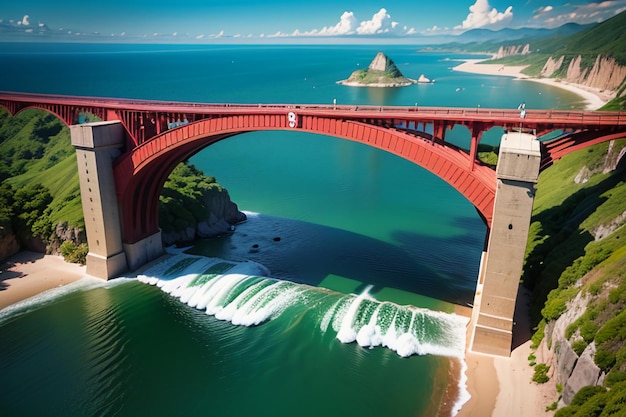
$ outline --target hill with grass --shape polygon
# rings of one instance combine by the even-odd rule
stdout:
[[[415,80],[407,78],[403,75],[391,59],[387,57],[384,53],[379,51],[366,70],[359,69],[353,72],[347,80],[338,81],[338,84],[361,87],[397,87],[408,86],[420,82],[431,82],[422,75],[419,80]]]
[[[615,93],[615,99],[602,108],[606,110],[626,109],[626,30],[626,10],[610,19],[582,30],[563,30],[546,37],[526,37],[504,42],[491,41],[484,43],[477,42],[464,45],[449,45],[441,49],[451,48],[458,51],[487,53],[499,58],[486,61],[484,63],[520,66],[527,66],[522,72],[531,77],[551,78]]]
[[[626,160],[626,138],[591,147],[566,156],[542,173],[539,178],[522,281],[533,293],[532,318],[536,331],[533,337],[533,347],[536,353],[529,359],[535,368],[535,382],[555,384],[561,398],[556,398],[552,408],[562,407],[555,416],[610,416],[618,406],[623,407],[626,394]]]
[[[28,109],[12,118],[5,110],[0,111],[0,260],[25,249],[51,253],[62,253],[66,258],[82,262],[87,251],[75,149],[71,145],[69,128],[53,115],[40,110]],[[227,190],[220,186],[213,177],[208,177],[191,165],[181,163],[169,177],[160,198],[159,215],[165,245],[201,237],[207,237],[227,231],[230,225],[245,220],[245,216],[230,199]]]

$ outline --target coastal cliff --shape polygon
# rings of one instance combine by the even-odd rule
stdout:
[[[245,213],[240,212],[236,204],[231,201],[228,191],[216,182],[215,178],[206,176],[191,164],[181,163],[172,172],[165,184],[160,197],[159,208],[159,224],[162,231],[162,238],[164,245],[188,242],[198,238],[205,238],[214,237],[231,231],[231,226],[247,220]]]
[[[568,407],[560,415],[575,415],[569,411],[578,410],[580,415],[589,415],[581,411],[596,404],[608,408],[613,398],[624,398],[626,377],[626,246],[623,242],[626,237],[626,140],[622,139],[598,145],[569,155],[540,175],[523,280],[527,285],[533,286],[534,310],[536,315],[540,309],[540,318],[533,340],[535,351],[530,360],[535,369],[535,382],[554,384],[559,395],[552,409]]]
[[[498,52],[494,55],[494,59],[504,58],[509,56],[518,55],[525,55],[530,53],[530,44],[526,43],[527,44],[521,45],[500,46]]]
[[[603,56],[598,54],[592,66],[585,66],[583,62],[583,57],[579,55],[567,61],[564,55],[557,58],[550,56],[541,71],[541,76],[550,78],[555,76],[558,77],[564,72],[564,80],[570,83],[578,84],[603,90],[608,90],[612,91],[616,90],[623,84],[626,77],[626,66],[619,65],[613,56]]]
[[[231,201],[228,190],[221,188],[221,190],[203,196],[201,201],[206,210],[204,218],[188,224],[177,229],[171,229],[167,231],[162,230],[162,240],[165,246],[181,243],[188,242],[198,238],[208,238],[215,237],[230,232],[233,225],[246,221],[247,217],[244,212],[239,211],[238,207],[235,203]]]

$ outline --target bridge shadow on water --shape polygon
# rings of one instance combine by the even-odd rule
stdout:
[[[460,305],[466,305],[473,301],[482,244],[482,232],[475,234],[470,232],[449,238],[441,238],[402,231],[392,233],[394,244],[340,229],[297,220],[257,214],[249,216],[248,221],[239,225],[234,233],[217,238],[197,240],[190,253],[239,261],[251,260],[262,264],[270,269],[272,277],[318,287],[330,274],[361,283],[355,292],[359,293],[369,286],[373,286],[368,292],[373,295],[384,288],[393,288]],[[478,224],[465,224],[462,230],[475,230]],[[465,219],[460,221],[473,223],[473,219]]]

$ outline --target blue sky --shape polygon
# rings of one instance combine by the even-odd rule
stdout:
[[[213,39],[334,38],[410,37],[421,35],[456,34],[475,28],[499,29],[505,27],[536,27],[553,28],[569,22],[586,24],[605,20],[626,9],[626,0],[615,0],[596,2],[573,0],[437,0],[431,1],[409,0],[300,0],[109,0],[105,2],[89,2],[73,0],[5,0],[0,3],[0,23],[31,33],[43,28],[78,36],[94,32],[115,38],[140,36],[148,38],[158,36],[183,37],[200,41]]]

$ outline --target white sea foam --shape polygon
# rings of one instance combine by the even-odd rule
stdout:
[[[220,320],[228,321],[236,325],[255,326],[279,316],[286,308],[297,303],[305,303],[311,291],[323,291],[316,288],[270,278],[268,269],[255,262],[231,262],[216,258],[207,258],[175,253],[172,257],[137,278],[142,282],[157,286],[192,307],[202,310]],[[344,295],[336,293],[337,300],[320,316],[319,329],[325,333],[331,326],[336,333],[336,338],[343,343],[357,343],[364,348],[385,347],[404,357],[428,354],[462,358],[464,353],[466,318],[451,314],[375,300],[369,293],[371,286],[358,295]],[[154,275],[154,270],[163,275],[162,279]],[[176,276],[165,277],[175,271]]]

